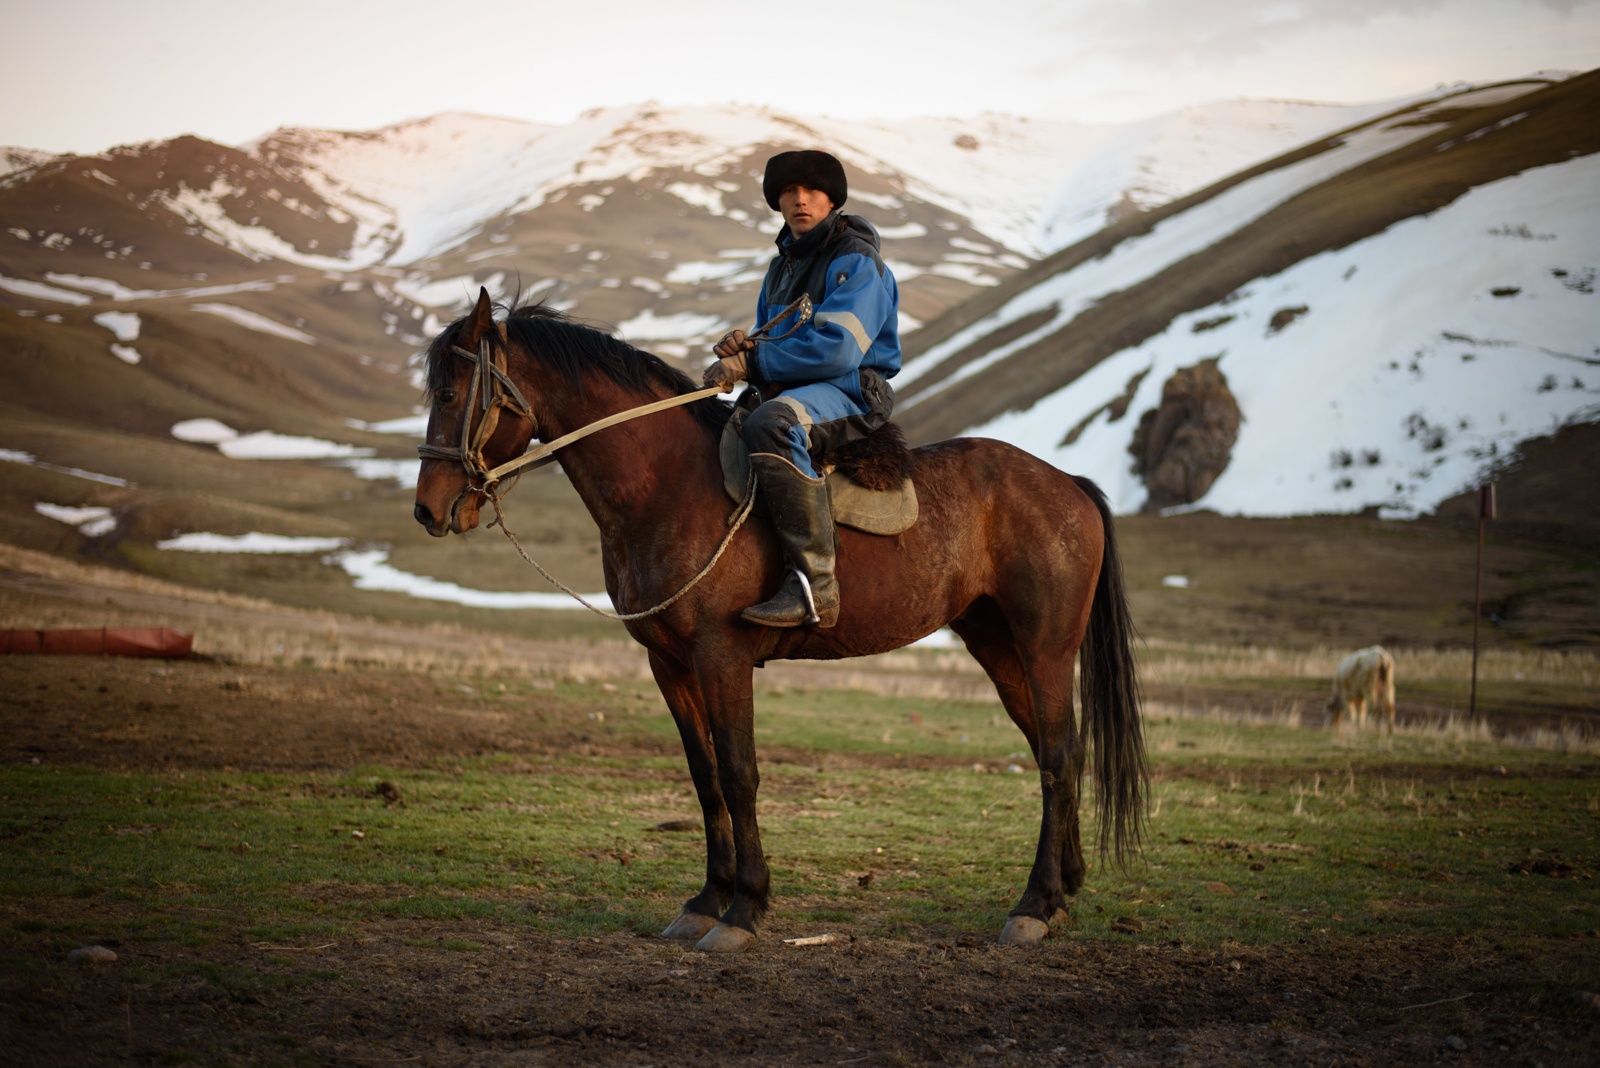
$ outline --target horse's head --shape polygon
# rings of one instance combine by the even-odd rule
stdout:
[[[471,314],[447,327],[433,342],[428,353],[428,394],[431,406],[425,445],[418,447],[422,458],[413,515],[435,537],[464,532],[478,525],[480,509],[485,500],[484,473],[523,452],[535,429],[529,408],[507,375],[508,347],[504,331],[494,322],[492,301],[483,288]]]

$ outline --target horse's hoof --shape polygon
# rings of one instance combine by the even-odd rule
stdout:
[[[1043,921],[1027,916],[1010,916],[999,938],[999,945],[1031,945],[1042,941],[1049,933],[1049,925]]]
[[[741,928],[718,922],[709,932],[699,939],[694,948],[697,952],[712,953],[732,953],[743,952],[755,943],[756,935]]]
[[[683,910],[660,934],[661,938],[691,942],[697,942],[716,926],[718,922],[715,918]]]

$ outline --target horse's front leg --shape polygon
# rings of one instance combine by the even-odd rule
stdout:
[[[697,942],[711,931],[733,898],[736,866],[733,832],[718,776],[718,767],[710,724],[697,680],[692,672],[652,651],[648,657],[655,680],[676,722],[703,815],[707,847],[706,881],[701,891],[686,902],[678,916],[661,932],[664,938]]]
[[[715,753],[717,775],[729,816],[736,859],[733,899],[715,927],[697,943],[696,949],[706,952],[737,952],[748,948],[756,939],[757,925],[768,909],[770,880],[757,822],[757,798],[759,779],[755,749],[752,666],[731,653],[702,647],[697,659],[696,672],[709,721]]]

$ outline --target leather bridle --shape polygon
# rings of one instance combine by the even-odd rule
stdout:
[[[417,446],[418,455],[426,459],[452,460],[459,462],[468,473],[469,481],[482,483],[470,489],[485,490],[495,482],[483,454],[483,449],[497,428],[502,410],[509,409],[527,419],[533,426],[533,433],[537,435],[537,422],[530,405],[506,372],[505,346],[493,347],[486,336],[480,340],[477,354],[456,345],[451,346],[451,353],[474,364],[457,444],[453,447],[422,444]],[[481,408],[482,416],[474,429],[473,418],[475,408]]]

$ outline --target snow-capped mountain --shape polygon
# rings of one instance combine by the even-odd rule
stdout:
[[[343,305],[364,288],[384,306],[384,332],[413,346],[432,312],[447,315],[482,284],[505,296],[519,286],[678,356],[744,318],[778,223],[759,195],[760,168],[770,152],[798,145],[825,147],[844,159],[851,176],[851,209],[875,221],[902,286],[908,329],[925,322],[1120,212],[1149,208],[1324,131],[1356,121],[1372,108],[1240,101],[1205,106],[1125,127],[1096,127],[994,115],[973,119],[871,123],[793,117],[758,108],[662,108],[652,105],[597,110],[561,128],[475,115],[447,114],[363,133],[286,129],[236,149],[190,138],[114,149],[98,157],[53,157],[12,149],[0,195],[12,242],[0,243],[0,287],[47,300],[51,287],[123,299],[216,284],[286,287],[298,271],[339,275]]]

